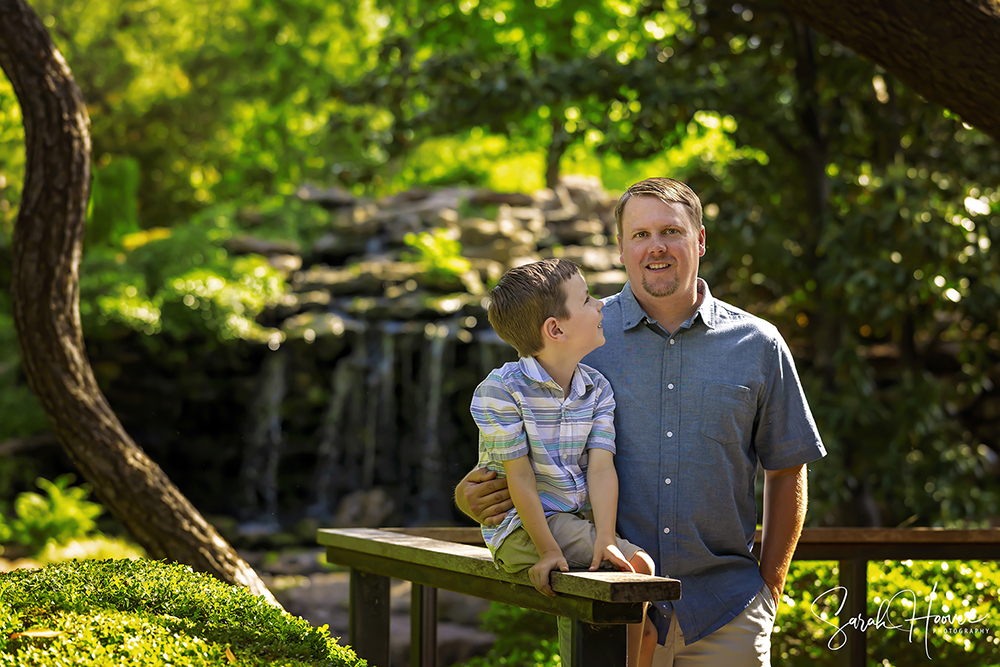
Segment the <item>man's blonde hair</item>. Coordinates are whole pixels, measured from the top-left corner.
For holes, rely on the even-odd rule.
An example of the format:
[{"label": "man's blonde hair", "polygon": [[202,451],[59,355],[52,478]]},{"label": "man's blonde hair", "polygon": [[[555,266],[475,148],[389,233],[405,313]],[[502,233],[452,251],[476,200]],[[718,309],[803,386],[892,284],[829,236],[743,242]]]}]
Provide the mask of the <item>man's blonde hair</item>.
[{"label": "man's blonde hair", "polygon": [[703,221],[702,206],[699,198],[690,187],[683,183],[670,178],[662,177],[655,177],[644,180],[629,187],[618,201],[615,210],[615,215],[618,237],[621,238],[623,231],[623,216],[625,205],[632,196],[653,196],[666,203],[677,203],[687,208],[690,219],[696,231],[703,227]]},{"label": "man's blonde hair", "polygon": [[565,283],[579,273],[579,267],[571,261],[562,259],[549,259],[513,268],[503,275],[497,285],[490,292],[490,302],[487,312],[489,321],[500,338],[513,346],[521,357],[533,356],[543,349],[541,326],[549,317],[566,318],[569,314],[566,304]]}]

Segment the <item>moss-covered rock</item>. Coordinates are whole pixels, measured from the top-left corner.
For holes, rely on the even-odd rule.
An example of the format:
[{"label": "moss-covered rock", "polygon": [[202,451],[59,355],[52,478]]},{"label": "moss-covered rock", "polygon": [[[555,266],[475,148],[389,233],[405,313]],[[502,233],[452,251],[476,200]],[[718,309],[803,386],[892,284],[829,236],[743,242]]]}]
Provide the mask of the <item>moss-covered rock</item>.
[{"label": "moss-covered rock", "polygon": [[0,666],[44,665],[107,666],[123,664],[149,666],[182,665],[256,665],[361,667],[367,664],[348,647],[340,646],[327,632],[266,603],[244,589],[228,585],[182,565],[152,561],[109,560],[103,561],[68,561],[37,570],[22,570],[0,574]]}]

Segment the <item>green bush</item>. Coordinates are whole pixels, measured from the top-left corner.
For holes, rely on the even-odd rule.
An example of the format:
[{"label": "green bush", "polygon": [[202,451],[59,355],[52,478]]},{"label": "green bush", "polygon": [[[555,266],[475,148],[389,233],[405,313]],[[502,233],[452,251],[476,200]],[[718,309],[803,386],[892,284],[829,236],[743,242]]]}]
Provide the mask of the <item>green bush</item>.
[{"label": "green bush", "polygon": [[[100,505],[86,500],[90,492],[87,486],[69,487],[74,479],[74,475],[63,475],[53,481],[40,478],[36,480],[36,485],[46,492],[46,496],[31,492],[25,492],[18,495],[14,502],[15,517],[9,522],[7,539],[11,539],[29,548],[32,553],[39,551],[49,542],[65,543],[74,539],[87,537],[96,531],[96,518],[105,511]],[[0,530],[0,541],[5,541],[2,528]],[[0,514],[0,524],[4,520]]]},{"label": "green bush", "polygon": [[[986,667],[1000,665],[1000,565],[994,562],[960,561],[883,561],[868,564],[868,613],[873,622],[880,618],[880,604],[886,612],[882,625],[870,627],[865,634],[870,662],[888,667],[906,667],[930,663],[954,666]],[[839,573],[836,562],[794,561],[789,571],[785,590],[772,637],[772,663],[786,667],[837,667],[848,647],[842,646],[836,630],[848,621],[836,618],[840,600],[837,592],[829,592],[837,586]],[[554,616],[494,603],[482,618],[482,628],[499,636],[488,655],[471,659],[463,667],[488,667],[496,664],[511,667],[553,667],[559,663]],[[914,616],[917,620],[910,635],[910,621]]]},{"label": "green bush", "polygon": [[329,636],[326,627],[314,628],[306,620],[290,615],[241,588],[228,585],[182,565],[151,561],[71,561],[36,570],[20,570],[0,575],[0,667],[43,665],[50,666],[163,665],[207,665],[362,666],[366,663]]},{"label": "green bush", "polygon": [[561,664],[557,636],[556,617],[551,615],[514,606],[493,602],[488,610],[481,615],[481,628],[497,635],[497,641],[491,646],[487,655],[474,657],[465,663],[462,667],[557,667]]}]

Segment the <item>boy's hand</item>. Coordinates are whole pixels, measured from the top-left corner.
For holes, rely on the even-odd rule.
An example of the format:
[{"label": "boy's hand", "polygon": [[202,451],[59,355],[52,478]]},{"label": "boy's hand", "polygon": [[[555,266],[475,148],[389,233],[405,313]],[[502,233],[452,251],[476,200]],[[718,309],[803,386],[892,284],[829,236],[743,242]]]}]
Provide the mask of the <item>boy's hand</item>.
[{"label": "boy's hand", "polygon": [[631,564],[627,561],[614,540],[601,540],[599,537],[594,546],[594,555],[592,563],[589,570],[594,571],[598,570],[602,562],[606,560],[612,563],[612,565],[620,571],[633,572],[635,571]]},{"label": "boy's hand", "polygon": [[507,479],[497,477],[497,473],[483,467],[469,472],[456,488],[456,504],[460,510],[481,524],[488,526],[499,525],[513,505],[507,485]]},{"label": "boy's hand", "polygon": [[560,550],[549,551],[542,554],[539,561],[529,569],[529,578],[533,586],[540,592],[547,596],[553,597],[557,594],[552,590],[550,583],[550,572],[557,569],[563,572],[569,572],[568,564]]}]

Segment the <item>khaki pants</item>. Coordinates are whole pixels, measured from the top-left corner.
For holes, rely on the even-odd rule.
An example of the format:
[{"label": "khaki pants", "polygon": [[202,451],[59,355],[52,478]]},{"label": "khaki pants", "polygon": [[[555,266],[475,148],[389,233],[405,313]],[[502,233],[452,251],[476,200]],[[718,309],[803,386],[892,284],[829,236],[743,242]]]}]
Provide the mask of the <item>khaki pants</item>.
[{"label": "khaki pants", "polygon": [[[776,614],[776,608],[770,590],[765,584],[751,603],[743,612],[726,625],[707,636],[685,647],[683,634],[675,614],[672,615],[665,646],[657,645],[653,655],[652,667],[770,667],[770,637]],[[559,638],[561,654],[568,657],[571,618],[559,617]]]},{"label": "khaki pants", "polygon": [[[585,569],[591,565],[596,537],[596,529],[593,523],[578,515],[567,513],[557,513],[546,517],[550,530],[570,568]],[[529,568],[539,561],[540,555],[522,525],[505,538],[495,555],[495,562],[509,573],[519,572]],[[616,535],[616,543],[627,561],[641,549]]]}]

